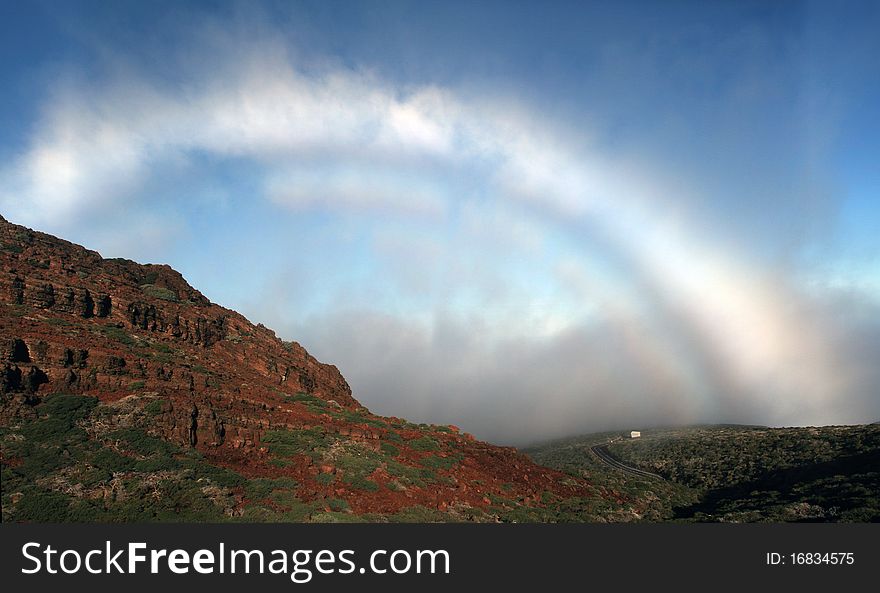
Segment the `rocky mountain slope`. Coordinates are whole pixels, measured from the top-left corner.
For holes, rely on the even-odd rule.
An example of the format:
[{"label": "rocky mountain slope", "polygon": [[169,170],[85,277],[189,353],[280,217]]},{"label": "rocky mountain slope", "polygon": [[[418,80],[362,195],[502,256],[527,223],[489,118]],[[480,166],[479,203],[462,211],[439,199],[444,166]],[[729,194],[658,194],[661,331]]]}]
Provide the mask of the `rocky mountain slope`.
[{"label": "rocky mountain slope", "polygon": [[153,521],[158,520],[357,521],[488,521],[627,520],[633,514],[622,494],[535,464],[513,449],[482,443],[450,426],[416,425],[401,419],[375,416],[358,403],[338,368],[315,360],[298,343],[281,341],[272,331],[210,301],[168,266],[105,258],[78,245],[0,219],[0,366],[0,460],[2,464],[2,517],[4,521]]}]

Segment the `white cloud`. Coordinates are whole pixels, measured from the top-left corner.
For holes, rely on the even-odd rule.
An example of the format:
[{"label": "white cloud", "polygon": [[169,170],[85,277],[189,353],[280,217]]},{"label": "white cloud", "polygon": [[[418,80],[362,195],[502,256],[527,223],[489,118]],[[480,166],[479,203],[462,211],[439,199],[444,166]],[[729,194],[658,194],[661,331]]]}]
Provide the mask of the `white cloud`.
[{"label": "white cloud", "polygon": [[[488,422],[509,393],[513,403],[498,417],[516,427],[531,412],[537,419],[535,436],[554,422],[568,431],[580,423],[621,421],[626,410],[638,419],[698,417],[709,409],[757,410],[777,422],[815,422],[829,417],[862,386],[860,370],[842,363],[825,325],[811,315],[810,301],[784,278],[769,278],[763,269],[716,244],[697,216],[674,207],[669,183],[591,146],[583,129],[563,133],[536,113],[431,87],[403,88],[360,71],[336,67],[306,68],[271,46],[227,56],[179,87],[167,87],[130,72],[111,83],[73,87],[49,103],[23,156],[0,170],[0,205],[11,219],[38,226],[86,224],[111,204],[145,202],[144,185],[176,161],[193,154],[242,160],[260,169],[263,198],[283,208],[364,214],[380,222],[399,216],[437,225],[451,255],[433,259],[445,285],[418,325],[373,309],[358,322],[353,335],[340,329],[345,312],[329,311],[302,328],[329,361],[345,361],[369,401],[386,385],[401,405],[408,390],[420,393],[424,413],[473,415]],[[590,277],[592,288],[578,280],[578,268],[559,264],[570,258],[588,260],[579,250],[602,250],[616,262],[614,273]],[[546,294],[564,289],[589,291],[592,302],[580,307]],[[524,269],[531,279],[555,278],[547,286],[531,286],[514,275]],[[482,433],[514,438],[508,429],[487,426]],[[851,418],[867,408],[861,399]],[[433,284],[415,274],[411,283]],[[472,195],[458,193],[462,187],[476,188]]]},{"label": "white cloud", "polygon": [[446,212],[447,201],[441,188],[415,175],[401,175],[399,171],[383,171],[373,167],[339,165],[321,169],[317,167],[298,167],[270,177],[266,184],[266,197],[275,204],[298,210],[319,209],[347,211],[374,210],[386,213],[398,213],[435,219],[441,219]]}]

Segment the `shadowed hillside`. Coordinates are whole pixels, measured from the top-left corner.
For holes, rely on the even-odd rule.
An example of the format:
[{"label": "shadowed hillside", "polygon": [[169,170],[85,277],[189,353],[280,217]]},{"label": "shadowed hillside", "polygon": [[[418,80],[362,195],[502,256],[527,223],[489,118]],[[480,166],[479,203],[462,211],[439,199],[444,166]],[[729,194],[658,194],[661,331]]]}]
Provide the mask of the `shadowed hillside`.
[{"label": "shadowed hillside", "polygon": [[[642,438],[625,438],[619,433],[582,436],[526,449],[537,462],[580,476],[588,475],[594,483],[619,488],[635,501],[640,501],[649,509],[642,518],[649,520],[720,521],[737,522],[774,521],[868,522],[880,519],[880,428],[873,425],[790,428],[727,426],[695,427],[642,432]],[[666,481],[642,479],[603,465],[590,451],[590,445],[612,441],[606,449],[624,464],[659,474]]]}]

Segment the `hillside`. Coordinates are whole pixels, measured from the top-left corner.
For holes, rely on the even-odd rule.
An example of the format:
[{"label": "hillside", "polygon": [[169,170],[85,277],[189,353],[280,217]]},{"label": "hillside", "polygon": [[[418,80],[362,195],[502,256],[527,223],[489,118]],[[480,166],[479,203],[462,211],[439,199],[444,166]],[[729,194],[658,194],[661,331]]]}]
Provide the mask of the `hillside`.
[{"label": "hillside", "polygon": [[[649,510],[641,518],[648,520],[751,522],[761,521],[858,522],[880,521],[880,425],[791,428],[773,428],[746,426],[709,426],[643,431],[641,438],[629,439],[618,433],[590,435],[544,444],[526,450],[537,462],[577,475],[590,475],[593,483],[622,491],[633,501],[641,501]],[[590,445],[612,441],[608,446],[609,453],[625,464],[659,474],[665,481],[645,479],[614,470],[600,463],[590,451]]]},{"label": "hillside", "polygon": [[105,258],[80,246],[0,219],[0,343],[3,347],[0,383],[0,450],[3,521],[495,521],[628,520],[627,499],[619,492],[537,465],[516,450],[480,442],[450,426],[416,425],[401,419],[376,416],[359,404],[338,368],[316,361],[298,343],[282,341],[270,330],[208,300],[168,266]]}]

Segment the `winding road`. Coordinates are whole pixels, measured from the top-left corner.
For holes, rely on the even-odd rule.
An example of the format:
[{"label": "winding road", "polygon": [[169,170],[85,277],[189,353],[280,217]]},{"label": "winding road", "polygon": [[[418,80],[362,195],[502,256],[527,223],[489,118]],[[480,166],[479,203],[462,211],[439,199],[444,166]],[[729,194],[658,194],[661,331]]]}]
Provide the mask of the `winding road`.
[{"label": "winding road", "polygon": [[623,463],[611,455],[607,448],[606,444],[590,446],[592,453],[602,462],[614,468],[637,476],[657,479],[665,481],[663,477],[657,474],[627,465]]}]

